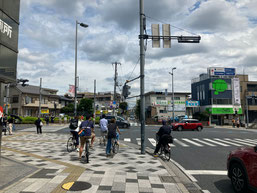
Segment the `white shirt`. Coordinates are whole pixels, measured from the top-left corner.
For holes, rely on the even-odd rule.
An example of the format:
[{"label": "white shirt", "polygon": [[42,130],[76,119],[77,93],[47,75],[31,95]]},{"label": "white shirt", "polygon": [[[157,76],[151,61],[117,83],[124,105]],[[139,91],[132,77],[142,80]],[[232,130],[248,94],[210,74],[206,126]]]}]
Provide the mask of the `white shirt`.
[{"label": "white shirt", "polygon": [[79,129],[81,122],[82,121],[78,120],[78,127],[73,131],[78,132],[79,132]]},{"label": "white shirt", "polygon": [[107,125],[108,127],[108,121],[104,118],[103,117],[100,121],[100,125],[101,131],[107,131],[108,129]]}]

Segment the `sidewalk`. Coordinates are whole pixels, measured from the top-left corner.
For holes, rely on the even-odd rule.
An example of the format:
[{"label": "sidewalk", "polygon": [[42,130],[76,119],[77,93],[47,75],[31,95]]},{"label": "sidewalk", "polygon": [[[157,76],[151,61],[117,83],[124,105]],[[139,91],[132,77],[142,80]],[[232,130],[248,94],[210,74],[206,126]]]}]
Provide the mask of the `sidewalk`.
[{"label": "sidewalk", "polygon": [[[160,157],[157,159],[147,153],[143,155],[139,151],[138,146],[120,141],[120,152],[111,158],[105,156],[105,147],[99,145],[97,139],[94,149],[90,151],[90,163],[87,164],[79,161],[77,152],[68,153],[66,149],[66,142],[69,136],[68,134],[44,133],[41,136],[31,132],[17,132],[10,136],[3,136],[1,168],[0,173],[0,192],[11,193],[51,193],[73,192],[94,193],[115,193],[128,192],[135,193],[139,192],[168,193],[176,193],[201,192],[192,182],[185,178],[184,174],[170,162],[163,162]],[[14,174],[18,171],[19,175]]]}]

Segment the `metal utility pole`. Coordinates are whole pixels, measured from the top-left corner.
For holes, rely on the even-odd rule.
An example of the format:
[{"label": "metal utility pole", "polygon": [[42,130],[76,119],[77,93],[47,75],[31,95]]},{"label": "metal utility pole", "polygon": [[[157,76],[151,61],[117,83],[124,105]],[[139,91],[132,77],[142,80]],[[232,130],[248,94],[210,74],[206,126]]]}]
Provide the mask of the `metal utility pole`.
[{"label": "metal utility pole", "polygon": [[5,114],[8,114],[9,98],[9,91],[10,85],[9,82],[6,86],[6,94],[5,105],[5,109],[4,107]]},{"label": "metal utility pole", "polygon": [[42,97],[41,92],[42,82],[42,78],[40,78],[40,82],[39,93],[39,112],[38,116],[41,117],[41,103]]},{"label": "metal utility pole", "polygon": [[141,154],[145,154],[145,106],[144,87],[144,74],[145,58],[144,39],[144,31],[146,27],[145,24],[144,5],[143,0],[140,0],[140,6],[139,4],[140,9],[140,13],[139,11],[140,17],[140,58],[140,113],[141,131]]},{"label": "metal utility pole", "polygon": [[96,116],[95,118],[96,114],[96,80],[94,80],[94,127],[95,125],[95,120]]},{"label": "metal utility pole", "polygon": [[248,107],[248,98],[246,95],[246,102],[245,100],[246,104],[245,102],[246,106],[246,128],[248,128],[249,124],[249,120]]},{"label": "metal utility pole", "polygon": [[[118,77],[117,70],[117,66],[118,64],[121,65],[121,63],[116,62],[112,64],[115,65],[115,69],[114,82],[114,97],[113,101],[115,101],[116,103],[117,106],[117,100],[116,92],[116,88],[118,84],[117,81],[117,75]],[[113,107],[113,115],[117,114],[115,112],[116,107]]]},{"label": "metal utility pole", "polygon": [[174,107],[174,86],[173,73],[174,75],[173,71],[177,68],[175,67],[173,68],[172,69],[172,73],[170,72],[168,73],[172,75],[172,114],[173,114],[172,116],[173,120],[173,124],[175,121],[174,117],[175,119]]},{"label": "metal utility pole", "polygon": [[74,101],[74,116],[77,116],[77,77],[78,79],[77,74],[77,37],[78,25],[80,25],[82,27],[87,28],[88,26],[87,24],[81,23],[79,23],[76,19],[76,25],[75,40],[75,86]]}]

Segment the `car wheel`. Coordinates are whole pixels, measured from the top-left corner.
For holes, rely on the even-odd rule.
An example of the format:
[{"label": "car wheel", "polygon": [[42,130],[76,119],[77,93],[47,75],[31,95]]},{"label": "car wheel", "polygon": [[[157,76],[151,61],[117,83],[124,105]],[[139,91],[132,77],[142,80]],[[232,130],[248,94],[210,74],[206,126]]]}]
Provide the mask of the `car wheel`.
[{"label": "car wheel", "polygon": [[125,124],[124,123],[123,128],[128,128],[128,126],[129,125]]},{"label": "car wheel", "polygon": [[236,163],[231,166],[231,181],[233,188],[236,193],[243,193],[247,192],[247,186],[246,175],[241,165],[240,165]]},{"label": "car wheel", "polygon": [[201,131],[202,129],[201,125],[200,127],[199,125],[197,128],[197,131]]},{"label": "car wheel", "polygon": [[182,125],[181,127],[180,125],[177,129],[178,131],[182,131],[183,129]]}]

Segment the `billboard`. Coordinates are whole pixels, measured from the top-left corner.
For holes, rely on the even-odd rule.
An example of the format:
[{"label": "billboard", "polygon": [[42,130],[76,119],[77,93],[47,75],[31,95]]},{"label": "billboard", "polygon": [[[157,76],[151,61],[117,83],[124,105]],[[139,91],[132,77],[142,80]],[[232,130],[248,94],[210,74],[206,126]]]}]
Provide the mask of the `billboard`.
[{"label": "billboard", "polygon": [[236,72],[235,69],[236,68],[232,68],[216,67],[210,67],[212,68],[208,68],[208,71],[209,75],[214,76],[223,76],[221,75],[230,76],[234,76]]},{"label": "billboard", "polygon": [[240,82],[239,78],[233,78],[233,104],[235,105],[239,105],[241,104],[240,97]]}]

